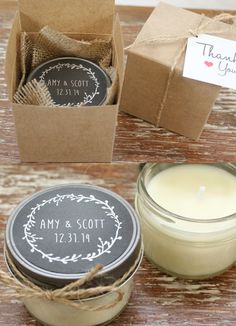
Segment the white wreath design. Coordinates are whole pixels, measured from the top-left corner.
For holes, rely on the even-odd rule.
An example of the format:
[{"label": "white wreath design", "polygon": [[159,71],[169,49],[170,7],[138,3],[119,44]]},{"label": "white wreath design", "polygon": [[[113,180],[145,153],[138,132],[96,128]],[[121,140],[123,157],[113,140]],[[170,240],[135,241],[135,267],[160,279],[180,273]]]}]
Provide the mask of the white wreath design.
[{"label": "white wreath design", "polygon": [[100,94],[98,91],[100,84],[97,79],[94,72],[92,72],[91,68],[87,68],[82,65],[82,64],[79,65],[67,63],[62,64],[60,63],[58,64],[50,67],[44,71],[40,77],[40,81],[41,81],[46,84],[45,81],[45,76],[52,70],[56,69],[59,71],[64,67],[69,68],[72,70],[76,69],[86,71],[90,79],[94,81],[95,87],[95,91],[90,95],[85,92],[84,101],[82,102],[74,103],[70,103],[63,105],[59,105],[53,101],[53,104],[56,106],[70,107],[71,106],[77,106],[77,107],[88,104],[88,103],[92,103],[92,101],[96,95]]},{"label": "white wreath design", "polygon": [[[70,262],[77,262],[79,259],[84,260],[92,261],[105,253],[110,253],[113,246],[117,240],[122,240],[122,236],[119,235],[119,231],[122,227],[122,222],[119,221],[119,218],[114,211],[114,207],[109,205],[108,201],[102,201],[96,198],[92,194],[88,197],[82,195],[78,195],[70,194],[62,195],[56,194],[58,195],[47,200],[43,200],[41,204],[37,204],[34,208],[31,208],[31,213],[27,217],[28,220],[26,224],[23,225],[24,231],[24,235],[23,240],[27,241],[31,248],[31,252],[36,252],[40,253],[43,259],[45,258],[49,260],[50,263],[55,262],[53,261],[60,262],[66,264]],[[110,237],[110,241],[103,241],[103,239],[99,237],[99,243],[97,246],[97,252],[89,253],[84,257],[80,254],[74,254],[70,256],[66,256],[62,258],[58,256],[56,257],[51,253],[45,253],[38,247],[37,240],[43,240],[42,236],[38,238],[36,234],[32,234],[31,229],[36,224],[35,217],[35,213],[47,204],[55,203],[57,207],[64,199],[68,199],[72,201],[77,201],[77,203],[84,201],[85,203],[92,202],[103,207],[101,207],[105,212],[106,216],[107,216],[115,221],[116,232],[114,237]]]}]

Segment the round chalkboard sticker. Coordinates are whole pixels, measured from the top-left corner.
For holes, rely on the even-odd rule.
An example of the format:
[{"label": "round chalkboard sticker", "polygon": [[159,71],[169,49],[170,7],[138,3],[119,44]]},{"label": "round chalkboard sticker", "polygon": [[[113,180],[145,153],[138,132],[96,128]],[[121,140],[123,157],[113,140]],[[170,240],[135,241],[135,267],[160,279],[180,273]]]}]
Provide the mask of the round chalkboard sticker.
[{"label": "round chalkboard sticker", "polygon": [[13,213],[8,222],[6,234],[6,245],[8,252],[19,269],[25,274],[37,281],[51,285],[63,285],[80,277],[98,263],[104,266],[100,276],[106,284],[110,282],[123,274],[135,261],[140,251],[140,227],[135,212],[125,200],[116,194],[105,189],[88,185],[67,185],[48,189],[35,194],[19,205]]},{"label": "round chalkboard sticker", "polygon": [[63,58],[56,58],[40,65],[29,75],[27,82],[35,79],[38,81],[44,82],[48,89],[55,106],[66,106],[70,107],[91,106],[97,106],[101,105],[105,102],[107,95],[107,90],[111,83],[109,76],[96,64],[88,60],[72,57],[65,57]]}]

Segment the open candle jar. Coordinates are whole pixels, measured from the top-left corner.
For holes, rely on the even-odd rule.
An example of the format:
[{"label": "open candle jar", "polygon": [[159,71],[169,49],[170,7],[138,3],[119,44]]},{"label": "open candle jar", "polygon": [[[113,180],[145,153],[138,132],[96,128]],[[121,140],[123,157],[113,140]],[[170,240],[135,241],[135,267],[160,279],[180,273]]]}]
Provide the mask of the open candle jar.
[{"label": "open candle jar", "polygon": [[[7,224],[5,249],[7,264],[15,280],[27,287],[22,296],[22,300],[30,313],[43,324],[53,326],[77,325],[84,326],[98,325],[107,323],[117,316],[126,306],[131,294],[134,282],[134,276],[140,264],[142,257],[142,250],[139,221],[130,205],[122,198],[116,194],[102,188],[88,185],[66,185],[52,188],[39,192],[27,199],[18,206],[12,214]],[[88,273],[99,264],[104,267],[95,275]],[[72,286],[73,282],[79,282],[80,286]]]},{"label": "open candle jar", "polygon": [[139,178],[136,199],[136,210],[141,220],[145,252],[146,256],[162,270],[174,276],[191,279],[202,279],[212,277],[223,272],[234,264],[236,260],[236,167],[232,164],[175,164],[147,164],[142,171]]}]

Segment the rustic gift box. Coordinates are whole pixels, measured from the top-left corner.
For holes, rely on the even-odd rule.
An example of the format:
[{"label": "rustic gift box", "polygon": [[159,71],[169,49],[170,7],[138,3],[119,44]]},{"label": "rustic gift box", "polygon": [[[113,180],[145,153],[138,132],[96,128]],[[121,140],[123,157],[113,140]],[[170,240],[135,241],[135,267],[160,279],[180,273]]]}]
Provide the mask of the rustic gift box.
[{"label": "rustic gift box", "polygon": [[[199,32],[229,39],[236,40],[236,28],[232,28],[229,32],[229,24],[222,23],[183,9],[161,3],[153,12],[141,31],[133,45],[128,52],[128,58],[120,105],[121,110],[151,123],[157,127],[162,127],[193,139],[199,138],[221,88],[217,86],[183,77],[183,70],[187,41],[188,37],[194,36]],[[207,30],[201,29],[204,24],[207,25]],[[219,31],[219,33],[214,33],[214,31]],[[210,20],[209,24],[205,23]]]},{"label": "rustic gift box", "polygon": [[[80,0],[56,0],[52,1],[44,0],[39,1],[33,0],[19,0],[19,10],[15,18],[9,40],[6,62],[6,77],[8,85],[9,97],[12,103],[15,121],[17,138],[21,160],[25,162],[111,162],[116,125],[121,85],[123,78],[123,41],[118,17],[114,13],[114,0],[92,0],[88,1]],[[88,39],[94,38],[105,39],[112,38],[112,64],[117,70],[119,77],[119,88],[114,105],[105,105],[97,107],[90,107],[68,108],[58,107],[54,108],[42,106],[15,104],[13,98],[21,79],[20,58],[21,53],[20,46],[20,40],[21,32],[37,33],[46,25],[73,38],[82,35],[84,40],[88,34]]]}]

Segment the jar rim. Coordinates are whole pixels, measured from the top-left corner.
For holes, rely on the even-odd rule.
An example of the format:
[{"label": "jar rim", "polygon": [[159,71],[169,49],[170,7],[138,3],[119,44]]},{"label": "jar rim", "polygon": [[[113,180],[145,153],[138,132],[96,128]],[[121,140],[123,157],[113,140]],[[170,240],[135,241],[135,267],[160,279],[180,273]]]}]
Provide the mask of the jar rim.
[{"label": "jar rim", "polygon": [[[143,196],[144,194],[145,199],[151,207],[155,209],[160,213],[166,216],[168,216],[168,219],[174,218],[175,219],[193,223],[218,223],[236,219],[236,212],[230,215],[223,217],[212,219],[192,218],[179,215],[172,212],[159,205],[150,195],[147,190],[145,182],[145,178],[146,178],[148,172],[156,166],[157,166],[163,163],[147,163],[143,168],[140,174],[137,182],[137,186],[138,192],[142,193]],[[236,171],[236,165],[233,163],[225,163],[213,164],[201,163],[201,165],[211,165],[219,168],[220,167],[227,167]],[[192,163],[164,163],[170,166],[171,167],[179,165],[189,165]],[[197,165],[199,164],[194,164]]]}]

